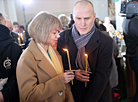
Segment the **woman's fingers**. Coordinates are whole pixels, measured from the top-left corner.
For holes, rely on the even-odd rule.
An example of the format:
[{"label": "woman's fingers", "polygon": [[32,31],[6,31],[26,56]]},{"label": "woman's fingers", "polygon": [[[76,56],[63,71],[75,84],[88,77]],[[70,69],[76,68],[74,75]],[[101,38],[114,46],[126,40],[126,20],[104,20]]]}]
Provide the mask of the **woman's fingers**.
[{"label": "woman's fingers", "polygon": [[74,73],[70,71],[68,72],[64,72],[66,73],[61,74],[61,78],[64,84],[65,83],[66,84],[67,83],[74,79]]}]

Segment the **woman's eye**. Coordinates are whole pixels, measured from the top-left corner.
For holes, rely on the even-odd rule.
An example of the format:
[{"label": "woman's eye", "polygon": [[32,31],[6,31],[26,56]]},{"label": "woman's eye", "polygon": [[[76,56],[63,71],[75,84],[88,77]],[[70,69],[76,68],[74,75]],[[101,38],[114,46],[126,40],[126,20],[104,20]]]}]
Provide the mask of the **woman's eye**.
[{"label": "woman's eye", "polygon": [[57,32],[60,33],[60,30]]}]

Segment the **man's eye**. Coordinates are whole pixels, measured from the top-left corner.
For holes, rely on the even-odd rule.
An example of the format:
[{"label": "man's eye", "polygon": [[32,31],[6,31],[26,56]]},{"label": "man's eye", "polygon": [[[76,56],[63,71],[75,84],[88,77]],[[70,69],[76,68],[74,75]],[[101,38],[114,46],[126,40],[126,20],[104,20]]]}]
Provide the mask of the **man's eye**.
[{"label": "man's eye", "polygon": [[85,18],[87,20],[90,18]]},{"label": "man's eye", "polygon": [[82,18],[77,18],[79,20]]}]

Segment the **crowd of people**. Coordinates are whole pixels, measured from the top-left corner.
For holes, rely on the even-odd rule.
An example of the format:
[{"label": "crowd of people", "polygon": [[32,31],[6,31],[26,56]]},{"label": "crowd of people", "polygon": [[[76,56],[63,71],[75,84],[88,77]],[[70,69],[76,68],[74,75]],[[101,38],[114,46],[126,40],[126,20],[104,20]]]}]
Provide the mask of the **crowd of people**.
[{"label": "crowd of people", "polygon": [[[45,11],[41,11],[31,20],[26,29],[21,25],[17,22],[11,22],[10,20],[6,20],[3,14],[0,12],[0,47],[1,45],[0,54],[0,102],[115,102],[114,92],[114,88],[118,83],[118,74],[115,59],[118,55],[118,46],[114,40],[113,37],[115,30],[114,26],[110,22],[110,18],[106,16],[104,22],[100,21],[96,16],[93,5],[90,1],[86,0],[80,0],[74,5],[73,12],[70,16],[70,20],[65,14],[60,14],[58,18],[52,14]],[[64,48],[67,52],[63,50]],[[86,53],[88,57],[85,56]],[[88,84],[85,86],[86,82]]]}]

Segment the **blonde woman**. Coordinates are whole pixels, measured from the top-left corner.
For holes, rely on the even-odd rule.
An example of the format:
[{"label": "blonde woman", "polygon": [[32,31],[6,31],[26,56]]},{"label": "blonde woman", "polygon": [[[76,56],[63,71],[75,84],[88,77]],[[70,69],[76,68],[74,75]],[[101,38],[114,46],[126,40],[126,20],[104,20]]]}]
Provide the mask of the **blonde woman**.
[{"label": "blonde woman", "polygon": [[28,47],[23,53],[18,61],[17,70],[16,75],[17,73],[17,79],[19,90],[20,98],[20,102],[74,102],[70,88],[68,84],[67,83],[74,79],[74,72],[70,71],[63,73],[62,61],[60,56],[58,52],[56,50],[52,49],[51,45],[53,45],[58,42],[57,41],[59,37],[60,37],[58,32],[61,28],[62,26],[59,20],[54,16],[53,15],[46,12],[39,12],[34,18],[29,25],[28,31],[29,30],[30,35],[33,39],[30,43]]}]

